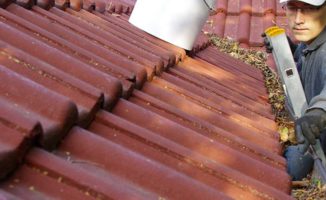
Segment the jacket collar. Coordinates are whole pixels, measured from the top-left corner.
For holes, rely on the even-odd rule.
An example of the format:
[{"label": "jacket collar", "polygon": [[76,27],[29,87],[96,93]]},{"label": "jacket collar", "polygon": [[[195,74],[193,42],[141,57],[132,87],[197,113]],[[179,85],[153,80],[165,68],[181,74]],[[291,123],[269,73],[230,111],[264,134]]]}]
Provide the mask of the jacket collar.
[{"label": "jacket collar", "polygon": [[307,48],[304,51],[305,54],[309,52],[313,51],[320,47],[322,44],[326,42],[326,26],[323,31],[318,35],[316,39],[314,39],[312,43],[308,45],[307,44]]}]

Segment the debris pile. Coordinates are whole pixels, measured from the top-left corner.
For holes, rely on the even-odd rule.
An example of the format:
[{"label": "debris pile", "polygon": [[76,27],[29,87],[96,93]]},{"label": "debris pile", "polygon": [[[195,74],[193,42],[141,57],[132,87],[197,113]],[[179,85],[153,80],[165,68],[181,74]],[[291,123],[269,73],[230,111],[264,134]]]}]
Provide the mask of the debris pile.
[{"label": "debris pile", "polygon": [[300,187],[292,189],[292,196],[296,198],[298,200],[325,200],[326,198],[326,185],[322,186],[321,182],[319,180],[311,179],[309,180],[304,180],[299,182],[303,183],[301,182],[306,182],[306,184],[302,184]]},{"label": "debris pile", "polygon": [[221,38],[210,34],[210,40],[214,46],[216,46],[221,52],[227,53],[233,57],[241,60],[244,62],[261,70],[264,75],[265,79],[265,85],[268,91],[269,97],[269,102],[276,117],[276,122],[278,125],[281,138],[281,142],[285,143],[286,145],[291,144],[296,142],[294,131],[294,123],[290,118],[285,108],[285,97],[283,89],[279,79],[277,78],[277,74],[267,66],[266,61],[268,56],[265,52],[249,49],[241,48],[238,43],[229,38]]}]

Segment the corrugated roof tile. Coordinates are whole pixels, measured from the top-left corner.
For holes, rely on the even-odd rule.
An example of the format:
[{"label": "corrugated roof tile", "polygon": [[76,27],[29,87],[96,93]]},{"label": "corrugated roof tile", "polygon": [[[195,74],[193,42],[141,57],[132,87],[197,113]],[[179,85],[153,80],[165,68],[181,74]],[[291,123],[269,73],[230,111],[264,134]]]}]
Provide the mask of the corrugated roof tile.
[{"label": "corrugated roof tile", "polygon": [[14,200],[21,200],[21,198],[18,198],[18,197],[11,194],[5,191],[0,189],[0,198],[7,200],[7,199]]},{"label": "corrugated roof tile", "polygon": [[[166,139],[138,126],[132,125],[127,122],[108,113],[100,113],[99,118],[94,123],[94,128],[90,128],[94,131],[101,134],[104,138],[112,138],[117,142],[123,142],[123,139],[115,140],[115,138],[120,138],[123,136],[127,139],[132,141],[123,145],[133,149],[136,148],[144,152],[146,147],[153,149],[152,151],[146,150],[147,154],[151,152],[155,149],[165,155],[167,154],[169,158],[177,159],[177,163],[171,163],[169,164],[164,161],[165,165],[174,165],[174,169],[182,170],[182,172],[193,178],[212,186],[227,195],[234,198],[249,199],[256,199],[266,195],[280,195],[286,198],[280,191],[274,193],[272,188],[267,189],[263,184],[258,184],[254,180],[240,174],[236,171],[227,168],[218,163],[212,161],[198,152],[194,152],[190,153],[188,148]],[[145,147],[137,147],[135,142],[147,144]],[[260,193],[258,188],[264,188],[264,192]],[[160,159],[164,158],[160,156],[158,157],[154,157],[154,159]],[[185,196],[179,196],[180,200],[186,198]],[[192,167],[184,169],[184,165]],[[189,184],[189,180],[185,180],[185,184]],[[190,142],[193,137],[187,137]],[[192,141],[197,143],[197,148],[199,148],[197,141]],[[164,186],[163,188],[169,188],[169,186]],[[189,192],[192,194],[196,192],[196,191]],[[246,186],[241,189],[241,185]],[[181,162],[185,164],[176,164]],[[249,192],[254,190],[258,192]]]},{"label": "corrugated roof tile", "polygon": [[[218,112],[221,112],[215,109],[208,106],[204,107],[204,105],[199,105],[191,101],[186,98],[181,98],[183,97],[170,92],[163,88],[159,87],[155,84],[146,84],[143,89],[143,91],[151,95],[161,99],[189,114],[190,115],[196,116],[210,122],[219,127],[232,133],[234,133],[238,136],[246,139],[264,147],[269,149],[274,152],[280,152],[281,148],[278,142],[268,136],[265,134],[258,133],[263,130],[254,131],[249,128],[249,124],[241,124],[241,121],[236,120],[237,122],[232,121],[226,118]],[[261,138],[264,138],[263,142]]]},{"label": "corrugated roof tile", "polygon": [[[169,52],[173,52],[176,58],[175,63],[176,63],[185,58],[185,50],[168,43],[158,39],[142,31],[134,26],[130,25],[130,23],[124,19],[120,18],[119,16],[115,16],[108,13],[104,13],[94,12],[92,13],[98,16],[115,25],[116,28],[121,27],[121,29],[124,29],[136,36],[140,38],[144,41],[148,41],[148,42],[156,45],[168,51]],[[84,12],[86,11],[82,11],[80,12]]]},{"label": "corrugated roof tile", "polygon": [[[99,112],[98,117],[100,125],[105,127],[99,128],[100,136],[89,132],[77,131],[69,136],[68,141],[64,142],[60,149],[64,152],[69,152],[72,160],[77,160],[86,164],[79,164],[84,170],[91,169],[87,174],[104,179],[107,183],[113,182],[116,187],[123,183],[123,187],[120,186],[120,191],[124,193],[126,189],[126,194],[119,194],[119,196],[114,196],[107,191],[108,197],[125,199],[129,196],[139,196],[140,199],[148,199],[156,197],[177,199],[190,198],[200,198],[211,199],[220,198],[224,199],[225,195],[219,192],[208,185],[194,179],[180,172],[174,168],[163,164],[150,158],[149,156],[143,155],[136,150],[138,144],[143,144],[142,151],[146,150],[157,151],[164,155],[175,154],[173,151],[169,152],[164,152],[166,147],[162,143],[171,142],[144,129],[131,124],[124,120],[109,113],[103,112]],[[113,134],[121,140],[116,141],[109,138]],[[92,183],[96,186],[100,184],[98,178]],[[127,181],[117,181],[118,185],[114,183],[115,176],[117,180],[124,179]],[[127,141],[131,142],[130,147],[125,145]],[[95,146],[89,144],[89,140],[93,141]],[[81,145],[84,146],[84,150],[78,147]],[[128,187],[131,191],[128,195]],[[172,157],[175,161],[178,159]],[[103,159],[106,157],[111,159]],[[180,190],[185,192],[180,193]],[[107,190],[108,188],[102,187]]]},{"label": "corrugated roof tile", "polygon": [[[78,11],[82,9],[83,3],[83,1],[81,0],[70,0],[69,2],[69,6],[70,8]],[[50,9],[50,8],[51,7],[47,8]]]},{"label": "corrugated roof tile", "polygon": [[[262,182],[266,182],[270,185],[286,192],[288,190],[287,183],[288,178],[287,174],[276,168],[269,166],[247,156],[246,154],[240,153],[220,143],[215,141],[204,135],[198,134],[194,131],[183,126],[171,120],[164,118],[159,115],[125,101],[120,101],[113,111],[113,113],[130,121],[135,123],[139,126],[142,126],[164,137],[190,149],[195,149],[197,152],[218,163],[226,166],[249,176]],[[270,171],[272,174],[264,174],[263,171]],[[251,167],[255,165],[255,170]],[[143,116],[140,119],[139,115]],[[239,162],[234,162],[235,159]]]},{"label": "corrugated roof tile", "polygon": [[271,1],[265,0],[264,3],[264,8],[265,6],[264,11],[265,15],[267,13],[271,13],[276,14],[277,4],[278,0],[269,0]]},{"label": "corrugated roof tile", "polygon": [[[0,31],[2,35],[1,39],[15,47],[20,49],[66,72],[87,82],[104,91],[105,99],[105,103],[107,107],[111,106],[116,100],[118,95],[117,94],[121,93],[121,84],[116,79],[109,75],[105,74],[74,58],[55,48],[48,45],[43,42],[33,38],[25,33],[14,28],[2,22],[0,22],[1,27]],[[71,67],[72,65],[79,66],[78,67]]]},{"label": "corrugated roof tile", "polygon": [[117,0],[113,0],[111,1],[105,1],[106,5],[107,3],[106,10],[111,13],[116,13],[120,14],[123,13],[128,14],[132,12],[133,6],[135,2],[134,0],[132,3],[124,1]]},{"label": "corrugated roof tile", "polygon": [[226,13],[228,8],[228,1],[226,0],[218,0],[220,1],[216,1],[215,8],[217,11],[218,12],[222,12]]},{"label": "corrugated roof tile", "polygon": [[184,72],[180,72],[179,70],[171,69],[170,68],[169,72],[174,75],[203,89],[211,92],[223,98],[225,98],[234,103],[260,114],[269,118],[273,118],[272,114],[268,110],[269,108],[248,98],[238,94],[239,93],[233,93],[229,91],[225,88],[207,81],[206,79],[201,77],[197,75],[191,74]]},{"label": "corrugated roof tile", "polygon": [[266,91],[264,87],[255,87],[258,85],[253,84],[252,79],[248,79],[248,77],[243,78],[234,74],[224,71],[215,67],[210,64],[205,62],[201,62],[190,58],[181,63],[173,68],[184,73],[192,74],[201,78],[204,78],[206,82],[213,86],[213,85],[219,87],[223,88],[223,90],[228,91],[237,91],[241,95],[253,100],[258,100],[258,102],[263,104],[268,105],[268,103],[260,100],[262,96],[266,96]]},{"label": "corrugated roof tile", "polygon": [[[0,140],[0,166],[3,180],[0,184],[0,198],[27,199],[113,199],[117,198],[132,199],[290,199],[290,179],[287,173],[285,160],[281,155],[282,148],[267,98],[262,74],[257,70],[209,46],[210,42],[203,32],[199,35],[192,51],[186,51],[149,35],[128,23],[128,18],[136,0],[42,1],[22,1],[17,2],[26,7],[4,3],[0,13],[0,80],[1,84],[0,107],[5,107],[0,112],[0,129],[5,130],[5,135],[16,134],[9,142],[4,135]],[[229,32],[242,42],[242,46],[258,45],[256,28],[260,30],[273,19],[283,20],[285,16],[265,10],[272,4],[266,1],[228,1],[222,0],[217,2],[217,14],[210,19],[220,19],[219,23],[213,20],[207,27],[225,37]],[[48,137],[47,144],[42,140],[51,130],[56,132],[55,138]],[[27,142],[42,139],[39,147]],[[30,137],[20,135],[23,128]],[[7,166],[2,164],[7,158],[11,160]],[[9,153],[2,154],[4,148]],[[31,117],[25,121],[26,115]]]},{"label": "corrugated roof tile", "polygon": [[259,146],[234,134],[224,130],[205,120],[197,116],[189,115],[189,114],[174,106],[166,103],[163,101],[142,92],[135,92],[130,99],[130,101],[135,103],[164,117],[178,123],[199,133],[211,139],[211,141],[215,141],[238,151],[242,152],[251,157],[266,163],[280,169],[284,169],[285,165],[285,160],[281,157],[271,151],[265,149]]},{"label": "corrugated roof tile", "polygon": [[253,13],[252,12],[252,0],[241,0],[240,3],[240,10],[239,8],[240,13],[245,12],[249,14]]},{"label": "corrugated roof tile", "polygon": [[[68,99],[68,98],[53,92],[38,84],[0,65],[0,75],[2,83],[7,83],[5,84],[0,84],[2,96],[5,100],[10,102],[19,109],[27,116],[37,121],[40,121],[43,128],[43,133],[40,139],[40,144],[47,149],[53,149],[62,138],[77,120],[77,109],[74,103]],[[43,100],[47,98],[47,102]]]},{"label": "corrugated roof tile", "polygon": [[35,137],[40,135],[42,133],[42,129],[40,123],[36,120],[23,113],[16,107],[11,103],[4,98],[0,97],[0,128],[1,132],[0,147],[0,179],[4,178],[10,173],[15,170],[17,165],[21,163],[28,149],[32,146],[35,141]]},{"label": "corrugated roof tile", "polygon": [[165,65],[169,66],[173,66],[175,63],[176,58],[174,54],[163,49],[145,40],[145,41],[124,29],[116,26],[116,25],[109,22],[88,12],[83,11],[77,12],[70,9],[68,9],[65,11],[81,19],[86,22],[91,23],[94,27],[99,29],[103,31],[104,32],[109,33],[123,40],[128,42],[128,43],[138,47],[152,54],[162,58],[167,64]]},{"label": "corrugated roof tile", "polygon": [[[82,47],[88,42],[86,40],[83,46],[77,44],[81,43],[76,41],[75,35],[72,34],[66,30],[62,27],[53,23],[53,21],[47,20],[36,14],[32,12],[17,6],[12,5],[6,9],[15,15],[20,17],[13,20],[15,23],[19,23],[22,28],[26,29],[30,29],[30,35],[36,35],[44,40],[48,44],[59,49],[64,52],[90,65],[99,70],[109,74],[119,79],[123,79],[133,81],[135,81],[138,88],[140,88],[143,83],[146,79],[146,73],[145,69],[141,68],[136,68],[128,69],[129,65],[125,64],[126,65],[117,65],[109,60],[98,56],[92,51]],[[15,18],[11,16],[6,19]],[[10,14],[6,13],[6,17]]]},{"label": "corrugated roof tile", "polygon": [[[64,9],[68,7],[69,5],[69,0],[54,0],[55,4],[54,2],[54,6],[59,8]],[[53,2],[53,0],[48,0],[51,2]],[[86,3],[86,0],[85,1]]]},{"label": "corrugated roof tile", "polygon": [[[54,177],[45,169],[40,169],[34,166],[31,166],[24,164],[16,174],[10,178],[6,184],[2,184],[2,188],[7,191],[3,194],[14,194],[14,198],[13,195],[3,199],[6,199],[48,199],[52,198],[59,199],[82,199],[89,200],[94,198],[89,195],[86,191],[84,192],[79,189],[62,183],[62,177]],[[55,160],[53,159],[50,161],[55,165]],[[1,190],[0,193],[4,193]],[[31,151],[36,151],[35,149]],[[59,166],[62,168],[63,166]],[[37,157],[40,158],[40,156]]]},{"label": "corrugated roof tile", "polygon": [[88,22],[82,21],[82,20],[56,8],[50,8],[50,12],[64,20],[66,25],[67,23],[69,27],[75,26],[74,27],[75,30],[79,30],[78,29],[88,36],[93,35],[99,37],[102,41],[104,40],[107,44],[109,40],[113,47],[114,48],[119,50],[117,51],[123,52],[127,55],[135,55],[131,58],[138,60],[140,60],[146,64],[150,64],[151,67],[156,67],[157,72],[160,73],[167,64],[168,66],[168,60],[164,60],[161,56],[161,58],[143,49],[128,43],[122,39],[118,37],[103,31],[94,32],[94,29],[98,28],[93,26]]},{"label": "corrugated roof tile", "polygon": [[52,66],[46,63],[41,61],[34,57],[10,45],[0,41],[0,58],[3,65],[21,75],[42,85],[50,90],[54,91],[70,98],[75,102],[78,109],[78,124],[84,126],[90,123],[94,117],[94,115],[97,111],[103,104],[104,99],[103,95],[100,90],[63,72]]},{"label": "corrugated roof tile", "polygon": [[222,36],[232,38],[233,40],[237,40],[238,39],[237,36],[239,30],[238,28],[239,20],[239,16],[237,15],[227,15],[226,17],[225,24],[224,35]]},{"label": "corrugated roof tile", "polygon": [[[260,46],[263,40],[263,39],[261,36],[265,29],[264,18],[257,16],[252,16],[251,18],[250,27],[250,31],[247,32],[251,35],[248,42],[250,46]],[[267,16],[267,15],[268,14],[264,15]],[[268,27],[268,26],[269,25],[265,26]],[[270,21],[269,19],[268,21]]]},{"label": "corrugated roof tile", "polygon": [[[83,37],[91,40],[99,44],[105,48],[116,53],[126,57],[127,58],[134,61],[146,66],[149,70],[149,74],[152,74],[151,69],[159,73],[162,71],[164,64],[163,60],[157,59],[153,54],[149,58],[143,57],[143,53],[145,56],[150,54],[135,47],[131,48],[136,51],[135,52],[127,48],[131,46],[125,42],[121,43],[118,43],[123,41],[119,40],[110,40],[109,34],[100,31],[95,33],[87,24],[81,23],[85,25],[81,27],[73,23],[71,23],[70,19],[77,21],[74,17],[58,9],[54,8],[50,10],[52,12],[47,12],[41,9],[35,8],[35,11],[57,21],[64,26],[76,32]],[[61,17],[65,16],[66,19]],[[88,28],[89,30],[85,29]]]},{"label": "corrugated roof tile", "polygon": [[[53,6],[54,6],[55,2],[52,0],[37,0],[36,3],[36,5],[44,9],[48,9]],[[72,2],[73,3],[71,0],[70,2],[70,6]]]},{"label": "corrugated roof tile", "polygon": [[247,12],[241,12],[240,16],[239,17],[239,23],[237,39],[240,43],[248,44],[249,42],[250,37],[251,19],[251,13]]},{"label": "corrugated roof tile", "polygon": [[[33,148],[26,158],[26,163],[18,173],[13,176],[19,180],[19,184],[15,184],[13,188],[5,187],[7,191],[22,197],[32,199],[37,199],[39,194],[43,198],[78,199],[85,199],[89,198],[94,199],[115,199],[119,198],[126,199],[132,198],[136,199],[153,198],[150,192],[139,189],[132,184],[127,182],[113,174],[100,172],[106,170],[100,165],[109,161],[103,158],[103,156],[93,156],[111,152],[113,153],[117,152],[121,152],[121,148],[117,145],[82,129],[72,129],[72,133],[68,135],[67,139],[69,142],[68,149],[64,142],[61,149],[70,150],[61,153],[58,149],[58,156],[40,149]],[[99,152],[91,151],[84,151],[81,155],[93,155],[87,160],[83,159],[80,155],[79,151],[84,149],[89,150],[90,148],[100,150]],[[95,146],[89,144],[89,141],[94,141]],[[93,163],[99,160],[99,166]],[[47,183],[55,186],[47,187]],[[32,177],[30,171],[34,171]],[[81,144],[85,148],[80,148]],[[39,184],[41,182],[46,184]]]},{"label": "corrugated roof tile", "polygon": [[263,87],[264,83],[264,78],[262,72],[258,69],[248,65],[237,59],[235,59],[231,57],[225,53],[221,52],[216,48],[212,47],[209,47],[204,50],[198,53],[197,53],[195,58],[198,60],[198,58],[202,59],[211,64],[218,67],[219,68],[234,74],[241,77],[245,79],[251,79],[251,81],[254,81],[254,84],[258,84],[262,89]]},{"label": "corrugated roof tile", "polygon": [[211,91],[206,88],[199,85],[194,84],[177,76],[171,75],[173,74],[163,73],[161,77],[163,79],[169,83],[173,83],[174,85],[184,89],[194,94],[207,100],[211,103],[213,103],[215,107],[222,111],[229,113],[233,113],[233,112],[241,115],[249,119],[262,120],[263,124],[273,130],[275,130],[276,126],[275,121],[259,114],[258,114],[242,105],[237,104],[227,97],[224,97],[218,94]]},{"label": "corrugated roof tile", "polygon": [[[232,112],[228,109],[223,107],[217,103],[211,101],[199,95],[198,95],[191,90],[187,88],[177,85],[165,80],[169,80],[171,79],[166,79],[164,80],[160,78],[153,78],[155,79],[151,82],[158,86],[167,90],[168,92],[173,93],[186,99],[210,110],[214,112],[219,114],[224,117],[229,118],[230,121],[232,121],[236,122],[240,124],[243,124],[249,127],[255,127],[259,129],[255,131],[262,131],[268,133],[270,133],[270,135],[277,135],[277,133],[275,133],[275,126],[268,126],[267,124],[261,125],[257,123],[256,119],[252,120],[253,116],[247,117],[241,115],[237,115],[237,114]],[[169,75],[164,73],[163,77],[167,77]],[[273,125],[275,125],[275,122],[273,122]],[[269,121],[268,119],[265,121]]]},{"label": "corrugated roof tile", "polygon": [[252,0],[252,4],[251,2],[252,8],[252,15],[255,16],[262,16],[264,12],[264,6],[265,0]]},{"label": "corrugated roof tile", "polygon": [[[232,0],[228,1],[222,0],[218,0],[215,6],[217,14],[210,17],[204,29],[207,33],[213,33],[221,37],[229,37],[236,41],[240,42],[241,47],[259,47],[263,46],[263,41],[260,35],[264,32],[265,29],[271,26],[276,25],[286,28],[288,35],[290,32],[284,24],[282,20],[277,20],[278,18],[285,19],[285,12],[282,8],[278,0],[244,0],[246,1]],[[215,24],[212,28],[207,24]]]},{"label": "corrugated roof tile", "polygon": [[239,15],[241,7],[240,6],[241,1],[239,0],[233,0],[231,1],[227,1],[227,13],[231,15]]},{"label": "corrugated roof tile", "polygon": [[[126,126],[127,122],[122,121],[118,118],[120,122],[118,126],[114,123],[116,123],[115,117],[107,113],[99,118],[102,129],[97,129],[97,131],[102,130],[101,133],[106,135],[113,134],[113,138],[117,137],[121,134],[125,135],[126,133],[130,137],[135,139],[143,143],[147,144],[146,146],[157,149],[163,153],[167,154],[191,165],[191,169],[195,170],[198,167],[204,174],[208,173],[216,179],[214,182],[202,179],[207,176],[197,174],[195,178],[205,182],[207,184],[211,185],[215,185],[215,189],[219,190],[233,198],[243,196],[244,199],[253,199],[262,194],[256,194],[252,193],[248,190],[248,186],[253,187],[259,190],[257,185],[253,186],[255,181],[251,182],[253,180],[248,177],[244,177],[235,171],[228,169],[223,166],[219,164],[221,162],[212,162],[205,156],[204,158],[202,153],[198,154],[194,152],[190,153],[187,153],[188,150],[183,147],[184,144],[181,146],[175,143],[171,143],[171,140],[161,139],[157,138],[157,134],[151,135],[153,136],[148,135],[150,132],[143,130],[137,130],[140,128]],[[179,139],[183,143],[192,140],[192,137],[186,137],[185,140]],[[111,131],[104,127],[109,127],[113,125],[113,129],[118,131]],[[241,189],[241,182],[246,182],[246,187]],[[203,151],[205,149],[199,150],[200,147],[194,143],[199,151]],[[129,135],[131,134],[142,135],[140,139],[139,136]],[[127,146],[132,148],[132,143]],[[170,133],[170,134],[172,138],[174,133]],[[259,184],[259,187],[264,187],[263,185]],[[222,184],[223,186],[218,187],[219,184]],[[166,134],[161,136],[168,137]],[[207,154],[212,156],[216,159],[212,154]],[[158,157],[154,159],[159,159],[162,157]],[[280,191],[276,193],[281,194]],[[118,140],[118,141],[122,142],[122,140]],[[187,176],[191,176],[189,173]],[[248,184],[249,181],[252,184]],[[231,187],[233,192],[231,192]],[[174,136],[176,138],[177,135]],[[236,194],[234,192],[237,191]],[[178,133],[181,134],[182,132]],[[228,163],[231,164],[232,162]],[[197,164],[202,163],[199,165]]]},{"label": "corrugated roof tile", "polygon": [[25,8],[29,8],[34,5],[34,2],[31,0],[18,0],[14,3],[16,3],[21,6]]}]

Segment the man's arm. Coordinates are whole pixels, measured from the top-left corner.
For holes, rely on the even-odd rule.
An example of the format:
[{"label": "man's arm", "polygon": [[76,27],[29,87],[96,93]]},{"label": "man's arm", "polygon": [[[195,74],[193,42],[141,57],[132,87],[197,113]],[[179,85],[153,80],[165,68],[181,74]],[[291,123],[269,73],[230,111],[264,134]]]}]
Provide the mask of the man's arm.
[{"label": "man's arm", "polygon": [[[326,128],[326,67],[323,66],[319,71],[320,79],[322,82],[320,83],[322,89],[320,93],[312,98],[304,115],[295,122],[295,126],[298,142],[303,143],[305,138],[311,145],[316,143],[315,139],[319,137],[321,132]],[[326,65],[326,59],[324,56],[320,61],[319,65]]]}]

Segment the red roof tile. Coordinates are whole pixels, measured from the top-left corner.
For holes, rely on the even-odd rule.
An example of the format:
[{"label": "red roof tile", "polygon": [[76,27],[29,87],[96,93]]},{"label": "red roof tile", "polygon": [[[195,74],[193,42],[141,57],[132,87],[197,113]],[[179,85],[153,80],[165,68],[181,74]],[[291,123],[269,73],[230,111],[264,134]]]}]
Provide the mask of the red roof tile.
[{"label": "red roof tile", "polygon": [[215,48],[213,47],[209,47],[204,50],[196,54],[196,59],[200,58],[201,59],[216,66],[222,70],[224,70],[234,74],[238,77],[240,76],[244,79],[248,79],[252,81],[255,85],[257,84],[261,86],[263,86],[264,79],[263,75],[260,70],[257,69],[249,66],[241,61],[226,55],[226,54],[219,51]]},{"label": "red roof tile", "polygon": [[[121,62],[117,59],[112,61],[98,56],[97,52],[101,53],[100,48],[96,48],[95,45],[86,40],[81,45],[79,41],[83,39],[72,33],[63,28],[63,27],[53,23],[53,21],[48,20],[32,12],[22,8],[18,6],[11,6],[6,9],[24,19],[24,21],[17,19],[17,21],[22,21],[21,23],[26,27],[33,30],[34,33],[39,35],[49,41],[48,45],[55,44],[53,46],[58,48],[67,53],[75,56],[79,59],[107,73],[120,79],[135,80],[137,87],[141,87],[141,85],[146,79],[146,73],[144,69],[140,67],[138,70],[133,67],[134,72],[131,72],[129,65],[131,63],[125,63]],[[63,37],[64,39],[60,38]]]},{"label": "red roof tile", "polygon": [[285,13],[281,6],[278,2],[280,0],[241,0],[232,0],[228,1],[224,0],[218,0],[215,7],[217,11],[216,15],[210,17],[209,24],[213,24],[215,26],[206,25],[205,30],[209,33],[214,33],[221,37],[229,37],[236,41],[240,42],[241,46],[246,47],[252,47],[263,46],[263,41],[260,35],[264,32],[265,29],[276,24],[287,29],[286,24],[283,20],[285,20]]},{"label": "red roof tile", "polygon": [[5,177],[16,168],[17,165],[21,163],[26,152],[29,148],[33,145],[35,137],[42,133],[42,129],[40,125],[36,119],[30,118],[27,114],[20,111],[20,109],[14,106],[3,98],[1,96],[0,101],[0,128],[1,132],[0,149],[0,179]]},{"label": "red roof tile", "polygon": [[[0,29],[2,37],[1,39],[14,46],[22,50],[27,52],[32,55],[60,69],[89,83],[93,84],[104,91],[106,103],[108,105],[112,104],[116,99],[117,94],[121,91],[121,87],[120,83],[116,79],[111,76],[107,74],[102,73],[83,62],[61,51],[54,47],[52,47],[20,30],[18,30],[6,23],[0,22],[1,29]],[[72,65],[78,66],[78,68],[74,68],[70,67]]]},{"label": "red roof tile", "polygon": [[[122,135],[128,140],[133,140],[123,145],[136,151],[134,148],[137,148],[144,153],[147,152],[147,157],[152,159],[147,161],[151,163],[158,159],[162,159],[167,156],[170,160],[165,160],[164,164],[169,166],[179,171],[180,170],[188,176],[192,177],[192,181],[198,180],[214,187],[231,197],[239,197],[243,195],[248,199],[254,199],[255,194],[250,192],[250,187],[257,187],[255,181],[241,175],[236,171],[225,168],[220,162],[213,162],[205,156],[205,149],[210,147],[198,146],[198,140],[193,141],[192,137],[179,138],[182,142],[181,145],[176,141],[177,136],[170,132],[171,136],[175,138],[173,141],[169,136],[169,140],[165,139],[166,135],[159,136],[150,132],[147,130],[131,124],[108,113],[101,113],[100,118],[94,122],[94,128],[90,129],[101,134],[101,136],[109,139],[113,137],[115,142],[123,142]],[[197,152],[189,152],[189,144],[186,144],[187,142],[186,138],[188,138],[188,142],[195,142],[192,148],[196,148]],[[161,153],[163,157],[159,156],[148,156],[155,149]],[[162,183],[161,188],[177,187],[171,181],[170,184],[166,185]],[[147,146],[139,147],[134,143],[137,141],[146,145]],[[283,196],[281,191],[278,192],[272,195],[279,195]],[[214,158],[214,154],[210,154],[208,150],[206,154]],[[185,184],[191,184],[190,180],[185,180]],[[246,187],[241,189],[241,181]],[[270,190],[268,193],[273,191],[275,189],[269,188],[271,189],[264,188]],[[143,167],[144,173],[146,173],[146,167]],[[170,159],[177,160],[171,163]],[[197,193],[195,191],[189,192],[190,193]],[[232,163],[229,159],[229,165]],[[265,187],[261,184],[259,187]],[[173,192],[173,190],[165,190],[168,191]],[[181,135],[183,132],[179,132]],[[191,136],[197,136],[191,134]],[[216,156],[220,154],[215,154]]]},{"label": "red roof tile", "polygon": [[[185,55],[185,50],[170,44],[157,39],[153,36],[149,35],[143,31],[133,26],[131,26],[129,22],[125,20],[122,16],[114,16],[106,12],[107,13],[92,12],[92,15],[93,14],[100,17],[106,21],[110,23],[115,25],[115,28],[121,30],[121,31],[125,30],[126,32],[133,33],[131,34],[138,37],[135,38],[141,38],[143,42],[148,42],[152,46],[156,45],[157,47],[158,48],[166,50],[169,52],[173,52],[173,53],[176,58],[175,63],[179,62],[179,61],[184,59]],[[81,10],[80,12],[84,13],[85,11]],[[127,20],[128,18],[130,16],[127,16]]]},{"label": "red roof tile", "polygon": [[70,98],[75,102],[78,109],[78,115],[79,115],[77,123],[83,126],[89,124],[94,117],[94,113],[101,107],[102,107],[104,99],[103,94],[100,90],[74,77],[59,70],[51,65],[41,61],[34,57],[6,43],[0,41],[1,48],[1,53],[0,58],[3,65],[21,75],[26,77],[31,80],[38,83],[51,90]]},{"label": "red roof tile", "polygon": [[[135,103],[147,109],[157,113],[165,117],[186,127],[194,130],[210,138],[230,147],[239,151],[245,151],[247,155],[249,155],[259,159],[264,162],[274,165],[277,167],[283,168],[285,165],[283,158],[273,153],[269,149],[268,151],[264,148],[262,148],[255,144],[245,139],[243,139],[231,132],[226,131],[219,127],[212,124],[200,117],[190,115],[183,111],[179,108],[169,104],[165,102],[147,94],[139,91],[135,91],[130,99],[130,101]],[[256,148],[260,150],[250,150]]]},{"label": "red roof tile", "polygon": [[[41,122],[43,130],[42,136],[40,138],[40,144],[47,149],[53,149],[56,145],[73,125],[77,118],[77,109],[74,103],[67,98],[54,92],[49,90],[42,86],[0,65],[0,76],[2,83],[0,87],[2,98],[14,105],[27,117]],[[47,99],[47,101],[43,100]]]},{"label": "red roof tile", "polygon": [[[266,101],[267,96],[262,75],[259,71],[211,47],[206,36],[201,33],[189,58],[184,50],[153,37],[129,24],[128,19],[135,0],[93,1],[37,1],[37,6],[33,6],[33,1],[18,0],[16,4],[4,5],[0,12],[0,130],[5,133],[0,137],[0,198],[25,199],[45,199],[49,198],[68,199],[225,199],[290,199],[290,180],[285,170],[285,159],[280,155],[282,150],[270,106]],[[260,28],[270,21],[259,22],[259,18],[276,13],[267,1],[221,1],[217,2],[218,12],[213,18],[223,20],[212,23],[217,33],[229,32],[246,45],[251,45],[259,31],[252,31],[252,27]]]}]

